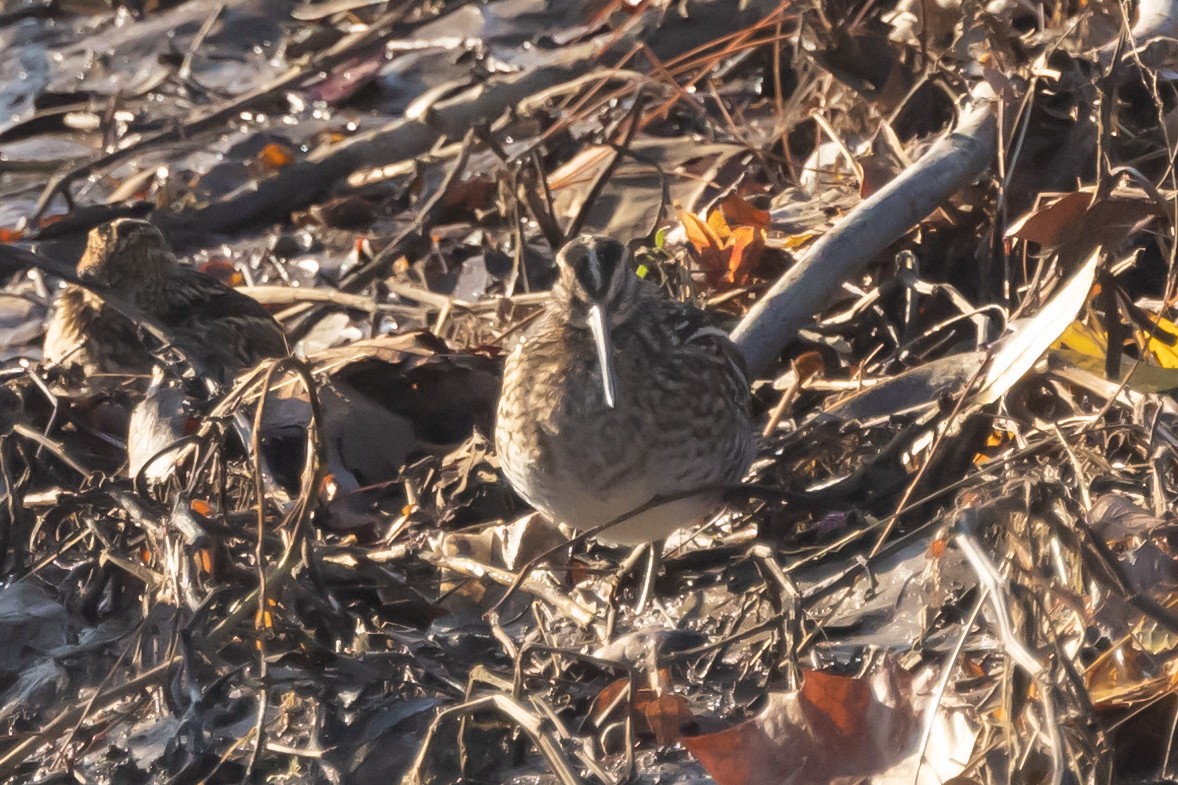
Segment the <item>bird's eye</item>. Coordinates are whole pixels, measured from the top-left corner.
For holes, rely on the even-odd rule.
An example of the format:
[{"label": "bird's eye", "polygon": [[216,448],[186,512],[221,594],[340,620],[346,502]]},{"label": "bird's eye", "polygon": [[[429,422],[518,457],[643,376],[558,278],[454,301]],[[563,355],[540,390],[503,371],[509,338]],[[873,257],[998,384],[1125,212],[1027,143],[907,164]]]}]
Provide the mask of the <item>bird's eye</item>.
[{"label": "bird's eye", "polygon": [[619,264],[621,263],[623,255],[623,247],[618,243],[611,241],[607,241],[598,244],[596,250],[599,264],[603,273],[603,278],[607,279],[611,278]]}]

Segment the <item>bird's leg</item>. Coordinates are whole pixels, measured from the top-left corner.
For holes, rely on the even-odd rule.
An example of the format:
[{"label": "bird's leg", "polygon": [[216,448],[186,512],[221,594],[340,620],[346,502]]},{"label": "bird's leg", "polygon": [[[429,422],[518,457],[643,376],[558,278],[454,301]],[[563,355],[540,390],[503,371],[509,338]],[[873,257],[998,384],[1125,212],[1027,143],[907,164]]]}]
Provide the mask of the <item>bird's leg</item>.
[{"label": "bird's leg", "polygon": [[644,573],[635,607],[635,612],[640,615],[645,609],[647,603],[653,595],[655,582],[661,565],[661,556],[664,545],[664,540],[657,540],[642,546],[638,546],[634,551],[639,552],[645,549],[647,558]]},{"label": "bird's leg", "polygon": [[661,555],[663,548],[663,539],[634,547],[628,555],[619,566],[617,577],[619,584],[625,576],[633,572],[642,564],[642,572],[635,609],[635,613],[641,613],[653,594],[654,585],[661,563]]},{"label": "bird's leg", "polygon": [[618,563],[617,567],[602,577],[604,585],[599,593],[607,610],[607,629],[611,631],[618,607],[615,600],[623,583],[630,574],[634,572],[640,563],[644,563],[644,575],[639,590],[639,610],[641,610],[650,592],[650,586],[654,582],[649,578],[650,568],[649,564],[651,557],[647,554],[655,546],[651,544],[644,544],[635,547]]}]

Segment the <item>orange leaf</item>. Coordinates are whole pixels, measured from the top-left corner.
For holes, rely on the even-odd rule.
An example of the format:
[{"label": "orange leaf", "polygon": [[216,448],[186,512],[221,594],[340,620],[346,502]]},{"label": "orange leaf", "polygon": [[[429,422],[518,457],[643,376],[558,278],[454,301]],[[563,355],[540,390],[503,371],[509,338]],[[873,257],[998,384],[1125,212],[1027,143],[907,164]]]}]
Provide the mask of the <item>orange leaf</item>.
[{"label": "orange leaf", "polygon": [[244,277],[229,259],[222,257],[214,257],[198,266],[199,271],[216,279],[229,286],[239,286],[245,283]]},{"label": "orange leaf", "polygon": [[211,548],[202,548],[193,554],[193,559],[199,571],[204,574],[211,574],[213,570],[213,553]]},{"label": "orange leaf", "polygon": [[732,230],[725,218],[724,214],[722,209],[715,209],[708,215],[707,224],[717,238],[723,241],[728,240],[732,234]]},{"label": "orange leaf", "polygon": [[255,611],[254,619],[255,623],[255,628],[262,628],[271,629],[273,626],[273,614],[268,610],[263,613],[260,611]]},{"label": "orange leaf", "polygon": [[769,692],[764,708],[756,717],[717,732],[681,738],[685,746],[696,757],[718,785],[777,785],[785,781],[799,785],[826,785],[835,781],[862,781],[900,762],[910,754],[921,733],[920,717],[908,694],[908,679],[905,673],[885,671],[869,679],[860,680],[811,672],[807,672],[801,692]]},{"label": "orange leaf", "polygon": [[740,226],[751,226],[763,229],[768,227],[771,217],[769,212],[757,208],[736,194],[731,194],[720,203],[719,207],[729,225]]},{"label": "orange leaf", "polygon": [[624,689],[629,685],[629,678],[619,678],[602,689],[594,699],[590,714],[596,723],[602,721],[599,715],[612,708]]},{"label": "orange leaf", "polygon": [[684,697],[670,692],[665,692],[640,703],[639,708],[649,727],[654,734],[659,745],[666,746],[675,743],[680,737],[680,731],[684,726],[694,722],[694,718]]},{"label": "orange leaf", "polygon": [[680,210],[679,215],[680,219],[683,224],[687,237],[697,252],[702,254],[709,249],[718,250],[723,247],[723,243],[710,226],[691,213]]},{"label": "orange leaf", "polygon": [[274,170],[282,168],[289,165],[294,162],[294,157],[292,152],[286,147],[277,143],[272,142],[264,146],[258,153],[257,158],[266,170]]},{"label": "orange leaf", "polygon": [[812,725],[820,725],[825,720],[837,728],[839,734],[849,740],[865,735],[863,724],[866,709],[872,700],[871,686],[869,681],[818,671],[808,671],[805,676],[799,695],[801,709]]},{"label": "orange leaf", "polygon": [[0,243],[10,243],[18,241],[24,236],[24,232],[21,230],[4,227],[0,227]]},{"label": "orange leaf", "polygon": [[[671,676],[666,668],[659,668],[658,675],[659,688],[642,687],[630,698],[637,721],[636,730],[641,733],[652,733],[660,745],[673,744],[678,740],[684,727],[695,723],[695,718],[690,711],[686,699],[670,691]],[[594,723],[600,726],[607,722],[611,714],[619,710],[628,711],[624,704],[629,701],[619,701],[630,683],[630,679],[622,678],[614,681],[601,690],[594,699],[590,714]]]},{"label": "orange leaf", "polygon": [[762,230],[749,226],[741,226],[734,230],[730,239],[731,253],[727,262],[726,281],[731,284],[739,286],[747,282],[749,275],[758,262],[764,247],[764,235]]}]

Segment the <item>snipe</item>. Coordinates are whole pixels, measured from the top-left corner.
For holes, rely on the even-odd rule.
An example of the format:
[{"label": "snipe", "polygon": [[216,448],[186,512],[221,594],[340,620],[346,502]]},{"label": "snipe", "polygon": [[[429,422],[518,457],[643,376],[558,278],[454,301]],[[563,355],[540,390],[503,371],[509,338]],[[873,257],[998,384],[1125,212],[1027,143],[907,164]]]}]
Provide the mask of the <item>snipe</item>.
[{"label": "snipe", "polygon": [[608,237],[582,236],[568,243],[556,256],[560,275],[548,307],[506,361],[495,439],[504,473],[519,494],[544,515],[580,530],[593,529],[656,499],[675,498],[599,533],[600,541],[633,546],[662,539],[676,529],[700,522],[720,501],[722,487],[739,482],[751,461],[753,447],[749,384],[739,352],[723,332],[711,326],[701,309],[668,299],[630,268],[630,254],[623,244]]},{"label": "snipe", "polygon": [[[264,358],[286,355],[287,347],[282,329],[257,301],[192,268],[179,264],[159,230],[147,221],[120,218],[92,229],[88,236],[86,248],[78,264],[79,278],[110,290],[166,327],[178,349],[216,380],[225,381]],[[78,363],[90,373],[149,373],[155,361],[133,321],[81,286],[69,284],[58,298],[51,316],[44,343],[44,359],[53,364]]]}]

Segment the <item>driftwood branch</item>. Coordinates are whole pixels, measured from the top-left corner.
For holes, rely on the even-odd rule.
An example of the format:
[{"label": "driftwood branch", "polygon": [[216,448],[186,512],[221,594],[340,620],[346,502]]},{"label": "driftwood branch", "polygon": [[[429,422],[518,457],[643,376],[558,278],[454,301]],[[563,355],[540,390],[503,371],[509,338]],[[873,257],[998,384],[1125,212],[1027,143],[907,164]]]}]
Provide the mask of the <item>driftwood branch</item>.
[{"label": "driftwood branch", "polygon": [[[784,274],[750,310],[731,335],[755,375],[766,370],[785,347],[838,292],[842,284],[861,271],[888,246],[957,191],[987,171],[997,152],[996,106],[991,102],[977,102],[963,114],[956,130],[935,144],[920,160],[893,181],[854,208],[831,232],[818,241],[804,258]],[[1128,37],[1138,50],[1150,40],[1173,36],[1178,28],[1178,2],[1174,0],[1142,0]],[[1101,50],[1100,59],[1107,64],[1115,48],[1115,40]]]},{"label": "driftwood branch", "polygon": [[843,283],[858,273],[882,251],[949,197],[984,173],[995,158],[997,137],[994,105],[986,102],[976,104],[963,115],[957,129],[936,143],[919,161],[890,183],[854,208],[834,229],[817,242],[803,259],[786,272],[746,315],[732,335],[754,374],[764,371],[799,330],[811,321],[812,315],[835,296]]}]

